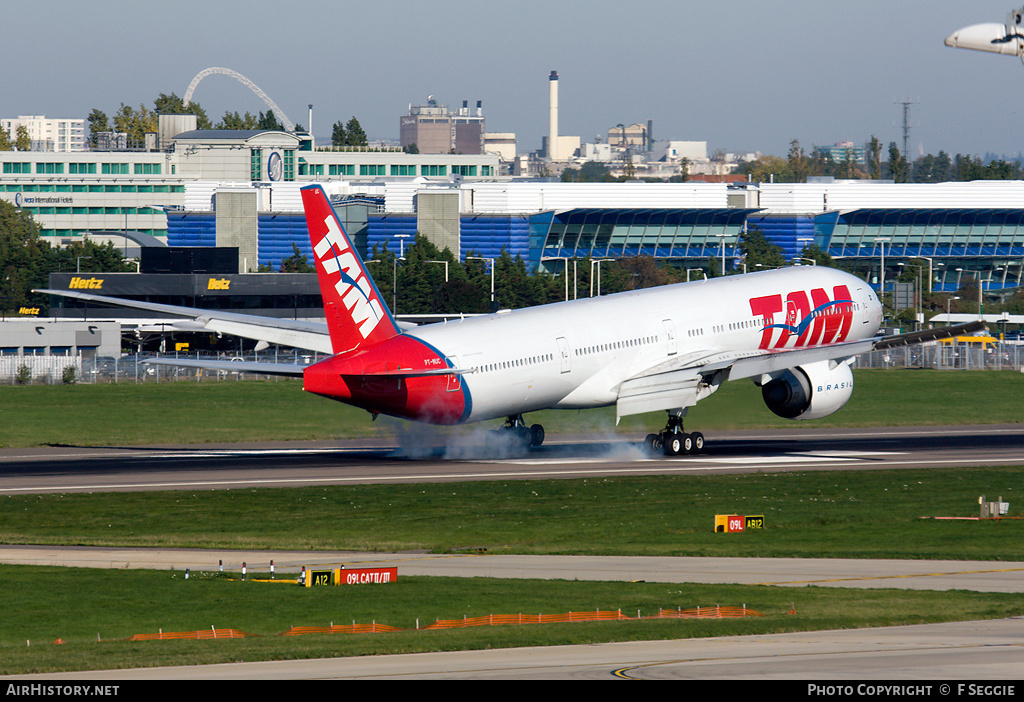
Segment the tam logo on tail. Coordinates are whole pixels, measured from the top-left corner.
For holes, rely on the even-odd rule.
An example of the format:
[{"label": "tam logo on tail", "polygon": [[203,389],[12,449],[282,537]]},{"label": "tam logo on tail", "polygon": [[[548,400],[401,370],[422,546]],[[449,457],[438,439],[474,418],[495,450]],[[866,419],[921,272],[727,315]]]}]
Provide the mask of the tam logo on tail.
[{"label": "tam logo on tail", "polygon": [[360,264],[353,253],[349,248],[333,215],[329,215],[324,221],[326,232],[320,242],[314,245],[314,253],[329,277],[336,273],[340,274],[334,288],[353,318],[363,339],[367,338],[384,316],[380,301],[374,298],[371,284],[363,272]]},{"label": "tam logo on tail", "polygon": [[322,189],[316,186],[302,189],[302,194],[310,236],[316,260],[317,271],[333,348],[337,352],[353,350],[367,342],[376,343],[396,335],[398,330],[381,301],[378,291],[352,247]]}]

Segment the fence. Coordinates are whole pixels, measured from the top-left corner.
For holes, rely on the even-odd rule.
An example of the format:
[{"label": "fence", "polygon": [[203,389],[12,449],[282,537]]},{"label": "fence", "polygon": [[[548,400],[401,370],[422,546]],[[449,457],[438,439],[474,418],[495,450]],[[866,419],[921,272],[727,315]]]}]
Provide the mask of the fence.
[{"label": "fence", "polygon": [[[320,360],[324,355],[308,353],[284,353],[271,351],[257,354],[209,355],[198,353],[159,356],[155,354],[133,354],[116,358],[108,357],[86,358],[79,356],[53,355],[0,356],[0,384],[127,383],[230,381],[249,379],[280,379],[276,376],[229,371],[150,365],[144,362],[152,358],[212,359],[224,361],[252,361],[286,363],[308,363]],[[853,368],[932,368],[942,370],[1011,370],[1024,372],[1024,345],[1004,344],[992,349],[974,349],[961,346],[927,344],[875,351],[860,355],[854,364]]]},{"label": "fence", "polygon": [[873,351],[859,356],[853,366],[855,368],[932,368],[942,370],[1005,370],[1024,371],[1024,345],[1003,344],[991,349],[970,348],[960,345],[925,344]]},{"label": "fence", "polygon": [[271,352],[226,355],[222,354],[178,353],[161,356],[156,354],[132,354],[119,357],[90,357],[63,355],[18,355],[0,356],[0,384],[45,384],[80,383],[89,384],[112,383],[137,383],[227,381],[255,379],[270,379],[279,380],[278,376],[230,371],[200,369],[147,364],[146,360],[176,358],[193,360],[202,359],[224,361],[254,361],[276,363],[310,363],[322,359],[324,354],[304,353],[285,353]]},{"label": "fence", "polygon": [[[719,605],[686,609],[661,609],[654,615],[632,617],[623,614],[621,610],[573,611],[555,614],[494,614],[450,620],[440,619],[424,627],[416,626],[416,631],[424,631],[487,626],[606,621],[635,621],[647,619],[690,619],[760,617],[765,616],[760,612],[744,606],[723,606]],[[336,625],[332,622],[329,626],[294,626],[276,635],[281,636],[293,636],[313,634],[348,634],[400,632],[406,630],[374,621],[369,624]],[[130,637],[128,641],[221,639],[234,638],[259,637],[263,635],[245,633],[235,629],[217,629],[212,627],[207,630],[137,634]]]},{"label": "fence", "polygon": [[81,356],[53,355],[32,355],[28,356],[0,356],[0,383],[9,384],[28,384],[32,383],[47,384],[59,384],[82,377],[83,362]]}]

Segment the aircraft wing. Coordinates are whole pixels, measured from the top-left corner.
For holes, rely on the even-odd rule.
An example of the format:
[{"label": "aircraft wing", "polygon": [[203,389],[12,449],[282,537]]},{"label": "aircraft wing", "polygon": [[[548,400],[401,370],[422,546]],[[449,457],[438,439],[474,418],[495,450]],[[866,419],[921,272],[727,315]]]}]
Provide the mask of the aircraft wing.
[{"label": "aircraft wing", "polygon": [[981,321],[975,321],[953,326],[884,337],[877,342],[874,348],[879,349],[892,348],[948,338],[955,336],[967,335],[987,329],[987,325]]},{"label": "aircraft wing", "polygon": [[985,328],[984,322],[972,322],[951,327],[828,345],[790,349],[737,352],[708,349],[684,354],[657,365],[623,382],[618,389],[617,417],[653,411],[691,406],[713,393],[724,381],[766,375],[797,366],[830,360],[838,365],[869,351],[915,344],[971,333]]},{"label": "aircraft wing", "polygon": [[62,290],[41,289],[33,291],[120,307],[124,307],[189,318],[196,322],[196,331],[203,330],[216,333],[222,333],[296,348],[328,353],[333,353],[326,323],[250,315],[220,310],[209,310],[125,299],[116,297]]}]

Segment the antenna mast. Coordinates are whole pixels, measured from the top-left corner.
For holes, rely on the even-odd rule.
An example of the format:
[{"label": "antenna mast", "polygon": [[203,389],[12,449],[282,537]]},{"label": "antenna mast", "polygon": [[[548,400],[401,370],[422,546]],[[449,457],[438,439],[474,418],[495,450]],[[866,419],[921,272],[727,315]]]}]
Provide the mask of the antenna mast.
[{"label": "antenna mast", "polygon": [[903,157],[909,160],[910,117],[910,105],[915,104],[908,99],[902,102],[903,110]]}]

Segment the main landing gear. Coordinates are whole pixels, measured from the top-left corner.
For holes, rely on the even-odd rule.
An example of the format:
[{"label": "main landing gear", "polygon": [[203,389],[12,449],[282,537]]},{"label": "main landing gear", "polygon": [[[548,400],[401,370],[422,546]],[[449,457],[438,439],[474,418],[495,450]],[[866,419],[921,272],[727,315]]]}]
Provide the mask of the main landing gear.
[{"label": "main landing gear", "polygon": [[519,415],[509,416],[502,427],[489,433],[487,443],[490,448],[497,449],[503,448],[532,449],[540,447],[544,441],[545,433],[543,426],[538,424],[528,426],[520,413]]},{"label": "main landing gear", "polygon": [[668,456],[701,453],[704,448],[704,437],[700,432],[686,433],[683,426],[683,418],[686,412],[685,408],[681,410],[669,410],[668,422],[666,427],[660,434],[648,434],[645,440],[645,444],[649,452],[654,453],[661,452]]}]

